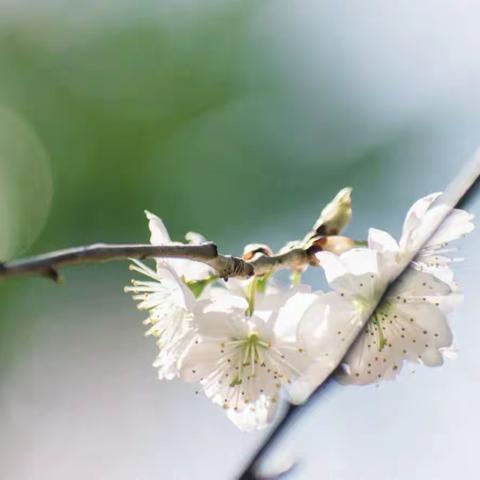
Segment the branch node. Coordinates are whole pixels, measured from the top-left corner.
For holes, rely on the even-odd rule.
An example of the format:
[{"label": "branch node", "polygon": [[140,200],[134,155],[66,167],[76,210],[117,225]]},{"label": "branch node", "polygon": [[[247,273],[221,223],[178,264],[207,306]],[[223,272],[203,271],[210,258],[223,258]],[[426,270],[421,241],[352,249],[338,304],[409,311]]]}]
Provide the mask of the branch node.
[{"label": "branch node", "polygon": [[44,275],[52,280],[56,283],[62,283],[63,279],[63,278],[57,270],[53,267],[48,267],[45,271]]}]

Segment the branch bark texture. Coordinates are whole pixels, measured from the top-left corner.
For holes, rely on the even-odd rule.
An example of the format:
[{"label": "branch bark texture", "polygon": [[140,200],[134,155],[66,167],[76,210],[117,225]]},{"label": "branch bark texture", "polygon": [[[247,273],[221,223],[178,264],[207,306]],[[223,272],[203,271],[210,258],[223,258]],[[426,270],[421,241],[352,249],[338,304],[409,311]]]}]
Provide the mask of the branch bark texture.
[{"label": "branch bark texture", "polygon": [[19,276],[44,276],[56,281],[60,280],[59,269],[66,266],[87,263],[94,263],[128,259],[130,258],[143,259],[160,257],[165,258],[181,258],[201,262],[207,264],[215,270],[221,278],[238,277],[248,278],[253,275],[260,275],[280,269],[308,263],[310,256],[306,249],[298,248],[281,254],[270,256],[261,255],[250,261],[245,260],[239,257],[219,254],[216,244],[208,242],[198,245],[188,245],[178,244],[155,246],[147,244],[112,244],[98,243],[86,246],[73,247],[4,263],[0,263],[0,278]]}]

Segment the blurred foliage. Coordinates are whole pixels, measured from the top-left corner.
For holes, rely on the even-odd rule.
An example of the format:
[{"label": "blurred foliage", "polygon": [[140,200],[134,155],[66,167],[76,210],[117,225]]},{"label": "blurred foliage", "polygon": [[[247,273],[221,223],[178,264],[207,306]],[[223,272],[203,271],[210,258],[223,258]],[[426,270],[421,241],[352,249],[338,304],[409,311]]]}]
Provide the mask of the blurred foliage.
[{"label": "blurred foliage", "polygon": [[46,247],[97,239],[140,240],[139,232],[144,232],[143,208],[147,207],[165,214],[176,212],[167,220],[175,232],[177,225],[196,224],[189,207],[192,199],[188,193],[191,185],[201,185],[196,192],[203,198],[194,198],[193,202],[208,204],[210,191],[216,197],[229,191],[225,177],[236,178],[235,185],[245,183],[252,173],[243,167],[235,149],[229,148],[218,133],[198,134],[198,123],[251,94],[256,86],[242,80],[241,70],[254,68],[261,58],[246,59],[245,31],[248,27],[248,8],[240,4],[185,19],[175,15],[151,19],[142,16],[110,25],[96,24],[94,17],[89,24],[67,25],[60,18],[33,18],[31,23],[13,24],[3,28],[0,46],[0,69],[5,73],[0,80],[0,101],[26,118],[41,138],[50,156],[56,194],[49,222],[39,245]]},{"label": "blurred foliage", "polygon": [[[166,9],[163,15],[152,15],[148,9],[138,9],[117,18],[91,16],[80,20],[48,12],[43,15],[38,11],[20,22],[4,22],[0,32],[0,103],[22,116],[40,138],[50,159],[54,185],[54,197],[48,221],[34,250],[95,241],[141,241],[145,239],[145,224],[142,212],[145,207],[164,217],[175,238],[179,238],[187,230],[200,230],[211,238],[228,237],[237,248],[248,240],[237,238],[239,230],[255,229],[264,224],[264,218],[284,210],[294,209],[318,195],[318,202],[308,207],[316,214],[325,200],[341,185],[349,182],[348,161],[332,158],[320,169],[322,145],[315,143],[315,128],[307,124],[311,119],[295,106],[296,92],[287,87],[263,38],[254,27],[256,4],[252,2],[229,2],[205,7]],[[30,221],[27,208],[15,221]],[[314,162],[300,162],[301,157],[312,158]],[[15,254],[24,253],[21,242]]]},{"label": "blurred foliage", "polygon": [[0,258],[8,258],[18,252],[19,248],[25,250],[33,241],[43,226],[49,210],[52,193],[52,183],[49,170],[49,159],[38,138],[20,118],[10,111],[4,108],[0,108],[0,225],[4,226],[0,236]]}]

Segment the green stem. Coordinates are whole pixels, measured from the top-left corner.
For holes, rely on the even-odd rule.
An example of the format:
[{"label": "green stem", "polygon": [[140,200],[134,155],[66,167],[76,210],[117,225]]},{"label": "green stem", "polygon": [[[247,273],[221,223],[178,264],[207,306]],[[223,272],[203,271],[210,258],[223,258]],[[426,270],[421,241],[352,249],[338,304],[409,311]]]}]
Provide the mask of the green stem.
[{"label": "green stem", "polygon": [[248,306],[245,313],[248,317],[252,317],[255,307],[255,301],[256,293],[257,289],[258,277],[254,276],[250,281],[247,287],[246,297],[248,304]]}]

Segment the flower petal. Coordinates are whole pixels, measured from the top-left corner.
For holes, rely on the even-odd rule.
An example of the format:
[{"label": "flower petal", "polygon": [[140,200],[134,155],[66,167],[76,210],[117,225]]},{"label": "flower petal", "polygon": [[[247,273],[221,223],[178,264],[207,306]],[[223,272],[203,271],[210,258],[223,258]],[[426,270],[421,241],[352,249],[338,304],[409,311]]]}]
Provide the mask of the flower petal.
[{"label": "flower petal", "polygon": [[214,339],[225,339],[238,337],[243,338],[248,332],[248,326],[244,318],[244,310],[236,308],[229,309],[228,311],[218,310],[211,310],[212,304],[207,300],[198,303],[194,312],[195,316],[195,324],[198,332],[203,338]]},{"label": "flower petal", "polygon": [[408,300],[409,297],[436,296],[442,296],[450,294],[452,290],[449,285],[433,275],[425,272],[420,272],[413,269],[409,268],[396,282],[391,291],[389,297],[401,297]]},{"label": "flower petal", "polygon": [[240,411],[236,411],[233,409],[227,409],[227,416],[241,431],[250,431],[263,429],[269,425],[272,421],[278,406],[278,402],[273,402],[263,397],[252,404],[247,406]]},{"label": "flower petal", "polygon": [[195,341],[198,342],[193,344],[181,362],[180,375],[183,380],[189,382],[196,382],[207,376],[214,369],[219,356],[219,346],[218,342],[212,341]]},{"label": "flower petal", "polygon": [[399,250],[399,246],[396,240],[389,234],[385,231],[373,228],[370,228],[368,235],[368,244],[369,248],[375,250],[379,252],[397,254]]},{"label": "flower petal", "polygon": [[442,364],[443,360],[441,350],[451,345],[452,335],[445,317],[439,309],[426,302],[404,304],[400,302],[383,314],[380,309],[376,322],[370,320],[361,336],[354,343],[345,358],[340,372],[337,378],[343,384],[368,384],[382,380],[395,378],[401,370],[404,361],[421,362],[428,366],[434,366]]},{"label": "flower petal", "polygon": [[474,215],[460,209],[454,209],[452,212],[442,224],[437,231],[428,242],[427,246],[444,244],[458,239],[474,230],[474,226],[473,222]]},{"label": "flower petal", "polygon": [[441,194],[441,192],[436,192],[421,198],[414,203],[410,208],[407,213],[403,226],[400,244],[402,248],[406,247],[410,236],[413,231],[419,226],[421,221],[432,204]]},{"label": "flower petal", "polygon": [[370,249],[362,248],[364,249],[353,249],[338,256],[329,252],[320,252],[316,256],[324,270],[328,282],[331,287],[338,292],[345,295],[356,294],[358,289],[359,284],[367,282],[370,283],[368,279],[374,277],[378,272],[378,253]]},{"label": "flower petal", "polygon": [[161,245],[166,244],[171,242],[171,240],[167,230],[163,222],[160,218],[149,211],[145,210],[146,216],[149,222],[148,225],[151,233],[150,242],[153,245]]}]

